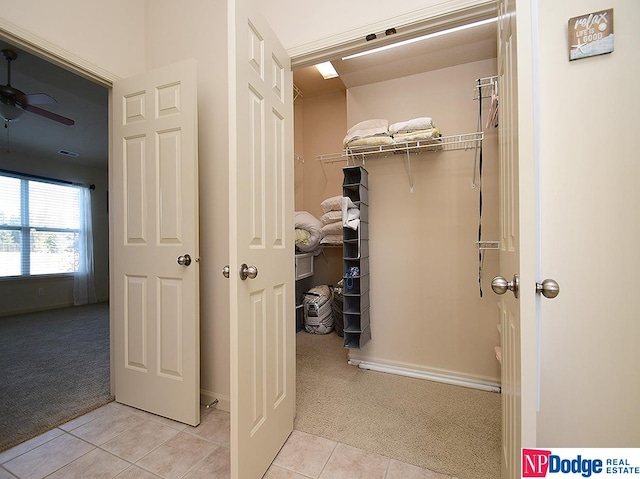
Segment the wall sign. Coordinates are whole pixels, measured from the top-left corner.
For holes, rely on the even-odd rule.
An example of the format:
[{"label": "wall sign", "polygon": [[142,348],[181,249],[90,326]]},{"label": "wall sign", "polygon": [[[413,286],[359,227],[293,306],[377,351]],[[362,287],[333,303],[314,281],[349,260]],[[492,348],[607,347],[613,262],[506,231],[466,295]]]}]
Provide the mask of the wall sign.
[{"label": "wall sign", "polygon": [[592,56],[604,54],[613,52],[614,46],[613,21],[613,9],[608,9],[571,18],[568,23],[569,55],[569,60],[575,60]]}]

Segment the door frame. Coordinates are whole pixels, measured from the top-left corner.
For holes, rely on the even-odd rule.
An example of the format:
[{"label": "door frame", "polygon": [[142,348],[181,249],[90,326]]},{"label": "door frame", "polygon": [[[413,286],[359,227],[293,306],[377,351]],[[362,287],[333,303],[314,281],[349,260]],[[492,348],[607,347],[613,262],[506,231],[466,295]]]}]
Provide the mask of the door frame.
[{"label": "door frame", "polygon": [[[25,31],[5,20],[0,18],[0,39],[16,45],[21,49],[29,53],[40,57],[48,62],[65,69],[77,75],[107,88],[108,92],[108,129],[107,134],[109,139],[107,164],[108,178],[108,187],[111,188],[112,182],[112,175],[110,166],[112,159],[112,148],[111,144],[112,92],[113,82],[119,79],[119,77],[97,67],[67,51],[63,50],[49,42]],[[110,394],[115,397],[114,358],[114,343],[113,339],[114,321],[113,315],[110,309],[109,318],[110,362]],[[112,249],[113,240],[112,235],[112,219],[109,218],[109,270],[112,271],[113,254]],[[109,287],[111,291],[113,287],[111,274],[109,274]]]}]

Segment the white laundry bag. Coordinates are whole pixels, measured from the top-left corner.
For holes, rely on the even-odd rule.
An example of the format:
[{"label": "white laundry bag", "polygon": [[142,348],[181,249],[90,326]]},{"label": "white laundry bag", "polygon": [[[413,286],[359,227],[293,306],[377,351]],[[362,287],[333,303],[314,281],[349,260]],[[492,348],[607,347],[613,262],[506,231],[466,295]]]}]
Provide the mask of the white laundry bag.
[{"label": "white laundry bag", "polygon": [[330,287],[325,284],[320,286],[315,286],[305,293],[303,302],[304,308],[304,321],[305,329],[308,333],[317,334],[327,334],[333,331],[334,323],[334,319],[332,313],[332,292]]}]

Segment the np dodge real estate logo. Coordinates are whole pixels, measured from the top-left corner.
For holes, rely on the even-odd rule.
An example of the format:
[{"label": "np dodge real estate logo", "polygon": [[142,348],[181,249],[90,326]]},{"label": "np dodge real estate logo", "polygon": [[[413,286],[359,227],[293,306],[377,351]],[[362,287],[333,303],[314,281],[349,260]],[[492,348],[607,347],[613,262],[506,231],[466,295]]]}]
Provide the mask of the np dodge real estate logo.
[{"label": "np dodge real estate logo", "polygon": [[551,450],[541,449],[528,449],[522,448],[522,478],[544,478],[556,474],[566,477],[581,477],[588,478],[593,476],[604,477],[640,476],[640,449],[568,449],[560,448]]}]

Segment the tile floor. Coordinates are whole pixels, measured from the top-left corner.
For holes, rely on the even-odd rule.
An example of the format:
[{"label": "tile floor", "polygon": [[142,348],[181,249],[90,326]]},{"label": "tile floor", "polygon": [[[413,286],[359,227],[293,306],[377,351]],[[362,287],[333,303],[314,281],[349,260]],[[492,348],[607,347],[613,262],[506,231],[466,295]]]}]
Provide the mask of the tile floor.
[{"label": "tile floor", "polygon": [[[203,409],[201,423],[198,427],[191,427],[113,402],[22,444],[0,453],[0,479],[37,479],[41,478],[60,479],[152,479],[156,478],[214,479],[230,477],[230,419],[228,413],[213,409]],[[340,443],[294,430],[263,478],[271,479],[456,479],[450,476],[436,473]]]}]

